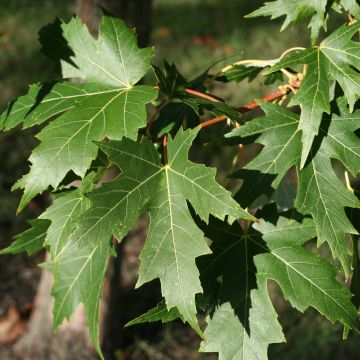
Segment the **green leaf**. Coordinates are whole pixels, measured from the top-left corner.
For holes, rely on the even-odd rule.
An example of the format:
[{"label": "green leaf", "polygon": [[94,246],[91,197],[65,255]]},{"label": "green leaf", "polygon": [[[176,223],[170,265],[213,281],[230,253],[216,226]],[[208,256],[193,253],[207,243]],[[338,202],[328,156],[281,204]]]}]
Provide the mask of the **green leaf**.
[{"label": "green leaf", "polygon": [[50,187],[55,189],[71,169],[77,176],[84,177],[99,148],[92,142],[101,141],[105,138],[119,140],[124,136],[135,139],[139,128],[146,126],[146,112],[145,105],[156,97],[158,91],[148,86],[132,86],[143,77],[150,68],[149,62],[153,53],[153,49],[138,49],[134,32],[128,29],[122,21],[105,15],[100,26],[98,40],[93,39],[86,27],[78,18],[74,18],[67,24],[61,23],[63,35],[74,55],[67,61],[61,60],[63,78],[80,77],[87,82],[83,84],[64,83],[42,87],[35,85],[31,87],[29,93],[10,106],[1,118],[2,125],[8,130],[23,121],[25,127],[41,123],[56,115],[59,116],[43,129],[36,137],[42,142],[33,152],[29,159],[32,164],[30,172],[15,184],[14,189],[23,188],[24,194],[19,206],[20,211],[35,196]]},{"label": "green leaf", "polygon": [[208,352],[219,352],[219,360],[236,359],[247,360],[267,359],[267,349],[270,344],[276,343],[280,343],[285,341],[280,325],[277,321],[277,316],[271,303],[267,293],[266,282],[259,276],[256,289],[252,289],[250,295],[251,307],[248,320],[250,329],[250,333],[246,330],[234,309],[229,302],[225,302],[218,306],[212,316],[207,318],[208,324],[205,332],[206,340],[201,343],[201,351]]},{"label": "green leaf", "polygon": [[[301,239],[299,235],[297,240],[293,241],[294,230],[289,227],[288,235],[279,238],[272,234],[273,227],[261,222],[258,224],[254,224],[254,228],[263,233],[263,238],[270,253],[259,254],[255,258],[255,264],[258,272],[267,278],[275,280],[281,288],[285,298],[289,300],[294,307],[301,311],[306,310],[310,305],[328,318],[331,322],[340,321],[345,325],[358,330],[360,329],[356,309],[351,302],[352,296],[345,286],[337,282],[336,277],[338,271],[334,266],[304,248],[300,244],[307,240],[307,231],[304,232],[305,238]],[[312,229],[311,238],[315,235]],[[297,228],[299,224],[294,223]],[[268,232],[270,228],[270,237]]]},{"label": "green leaf", "polygon": [[354,294],[352,301],[354,305],[357,309],[359,309],[360,303],[360,266],[359,245],[359,238],[357,237],[353,237],[353,258],[352,262],[353,272],[350,285],[350,290],[352,294]]},{"label": "green leaf", "polygon": [[328,75],[328,63],[326,57],[319,49],[311,51],[311,55],[308,56],[307,61],[308,66],[306,75],[297,94],[293,97],[290,105],[301,105],[301,113],[299,127],[302,131],[302,144],[301,167],[303,167],[306,161],[315,137],[318,133],[323,113],[330,113],[330,103]]},{"label": "green leaf", "polygon": [[343,90],[350,106],[350,111],[352,112],[354,108],[354,104],[356,100],[360,95],[360,75],[356,70],[360,70],[359,60],[360,56],[360,46],[359,42],[351,41],[352,38],[360,28],[360,23],[349,26],[342,26],[321,42],[319,48],[327,59],[328,63],[329,78],[335,80],[339,83]]},{"label": "green leaf", "polygon": [[[205,233],[213,242],[212,248],[213,254],[206,256],[208,265],[202,268],[202,278],[207,271],[216,279],[221,275],[221,290],[218,302],[213,313],[208,319],[208,326],[205,332],[206,340],[202,344],[202,350],[211,352],[215,351],[219,352],[220,359],[266,359],[268,344],[284,341],[281,330],[267,293],[267,279],[273,279],[280,285],[285,297],[302,312],[311,305],[332,321],[340,321],[344,324],[358,330],[359,326],[356,309],[351,302],[351,295],[345,287],[336,281],[336,269],[326,261],[302,247],[302,244],[316,235],[314,223],[311,219],[296,220],[291,218],[279,217],[275,225],[263,220],[253,225],[261,234],[251,231],[244,233],[238,225],[230,226],[214,219],[204,229]],[[243,287],[235,287],[233,283],[242,283]]]},{"label": "green leaf", "polygon": [[110,238],[104,239],[95,244],[91,243],[79,244],[71,236],[66,246],[62,251],[62,257],[54,263],[55,283],[53,287],[52,294],[55,299],[53,314],[54,318],[53,322],[55,329],[59,326],[65,318],[69,319],[80,303],[83,303],[89,326],[90,336],[94,344],[97,351],[103,360],[99,342],[99,303],[104,279],[108,264],[109,257],[113,252]]},{"label": "green leaf", "polygon": [[304,217],[296,219],[292,213],[292,217],[279,216],[276,221],[276,225],[268,221],[262,221],[253,227],[262,233],[262,238],[267,243],[273,241],[273,242],[280,241],[291,242],[295,244],[300,245],[311,239],[316,237],[316,227],[314,222],[312,219]]},{"label": "green leaf", "polygon": [[169,310],[168,309],[164,301],[160,303],[154,308],[150,310],[144,314],[132,320],[125,325],[125,327],[129,327],[134,325],[139,324],[146,322],[151,322],[160,321],[163,323],[169,322],[174,320],[180,317],[180,315],[178,311],[175,307]]},{"label": "green leaf", "polygon": [[66,244],[74,228],[76,219],[90,207],[90,200],[85,197],[85,194],[90,191],[96,186],[92,183],[96,174],[92,173],[85,177],[80,187],[74,190],[69,191],[56,198],[54,202],[39,218],[50,220],[51,224],[48,229],[45,244],[50,247],[51,258],[54,260]]},{"label": "green leaf", "polygon": [[80,77],[90,83],[98,83],[117,88],[129,88],[136,83],[146,74],[149,69],[149,62],[153,55],[153,48],[139,49],[134,31],[128,29],[123,21],[108,15],[103,15],[102,21],[100,25],[98,39],[94,39],[86,27],[78,17],[74,17],[68,24],[63,24],[62,26],[64,37],[67,41],[74,54],[71,59],[75,65],[63,60],[61,63],[62,67],[62,74],[64,78]]},{"label": "green leaf", "polygon": [[311,214],[316,224],[318,240],[319,245],[327,241],[330,247],[334,257],[339,258],[345,271],[348,276],[350,269],[349,259],[350,249],[346,240],[346,233],[356,234],[357,232],[351,224],[345,213],[344,207],[360,207],[359,202],[353,194],[347,190],[337,177],[332,167],[331,162],[326,153],[322,151],[318,151],[316,155],[311,151],[312,161],[307,164],[302,171],[298,171],[299,185],[295,206],[301,212],[305,214]]},{"label": "green leaf", "polygon": [[250,83],[263,69],[263,67],[256,66],[234,65],[231,69],[222,74],[216,78],[216,80],[224,82],[229,82],[234,81],[239,82],[247,78]]},{"label": "green leaf", "polygon": [[[260,137],[255,141],[266,146],[257,157],[244,167],[245,169],[258,170],[267,174],[279,174],[273,182],[273,186],[277,187],[283,177],[291,166],[298,164],[300,159],[300,131],[297,130],[299,121],[298,115],[290,112],[278,105],[264,102],[259,102],[262,108],[268,116],[257,118],[236,129],[225,135],[226,138],[246,137],[256,135],[261,133]],[[263,178],[260,177],[259,181]]]},{"label": "green leaf", "polygon": [[360,6],[357,1],[358,0],[340,0],[341,5],[345,8],[344,9],[351,13],[356,19],[360,19]]},{"label": "green leaf", "polygon": [[158,138],[162,137],[166,134],[170,133],[174,133],[185,123],[187,127],[191,127],[199,125],[199,117],[196,113],[192,107],[183,102],[175,102],[177,103],[170,102],[165,108],[161,110],[159,115],[156,120],[152,125],[150,129],[151,134],[154,138]]},{"label": "green leaf", "polygon": [[[201,347],[202,351],[218,351],[221,359],[267,359],[267,349],[270,344],[285,341],[267,292],[267,277],[262,273],[256,271],[254,260],[269,252],[269,250],[256,232],[251,229],[245,233],[236,222],[232,226],[212,218],[209,225],[202,223],[201,227],[205,233],[213,242],[211,248],[213,253],[202,258],[201,274],[203,283],[209,283],[208,277],[215,279],[221,278],[221,289],[218,301],[213,313],[208,318],[208,326],[205,332],[206,338]],[[312,219],[304,219],[300,222],[290,218],[280,217],[276,226],[270,223],[261,222],[267,241],[279,241],[291,239],[295,242],[300,243],[315,236],[315,228]],[[234,284],[243,284],[235,287]],[[209,289],[205,285],[203,289]]]},{"label": "green leaf", "polygon": [[164,60],[164,70],[162,70],[158,67],[154,65],[153,66],[158,82],[160,90],[170,98],[175,97],[181,90],[182,92],[184,88],[189,86],[189,83],[182,75],[178,70],[175,64],[170,64]]},{"label": "green leaf", "polygon": [[28,255],[31,255],[43,249],[44,247],[44,243],[47,231],[49,227],[50,222],[46,220],[40,220],[35,220],[29,221],[31,228],[20,234],[15,237],[15,241],[13,241],[11,245],[4,249],[0,250],[0,254],[15,254],[23,252],[27,252]]},{"label": "green leaf", "polygon": [[[221,276],[221,289],[215,308],[207,319],[208,325],[205,331],[206,340],[201,343],[201,352],[219,352],[219,359],[266,359],[267,349],[270,344],[285,341],[275,312],[267,293],[266,279],[256,273],[253,257],[264,250],[252,241],[252,234],[244,233],[239,225],[235,223],[231,226],[212,217],[208,226],[203,223],[201,227],[204,231],[206,236],[213,241],[211,248],[213,253],[202,258],[201,275],[203,284],[209,283],[208,277],[215,281]],[[214,291],[209,286],[204,286],[204,291]]]},{"label": "green leaf", "polygon": [[236,178],[240,179],[244,182],[241,187],[234,197],[239,203],[242,207],[246,208],[248,207],[253,208],[252,204],[260,197],[264,195],[269,199],[272,195],[274,191],[271,185],[275,179],[276,175],[265,174],[257,170],[241,169],[231,175],[232,178]]},{"label": "green leaf", "polygon": [[316,223],[319,245],[327,241],[334,256],[339,258],[348,276],[350,269],[349,260],[350,250],[346,241],[346,233],[358,234],[345,214],[344,207],[358,208],[360,203],[353,193],[346,189],[337,177],[331,165],[330,158],[339,159],[355,176],[360,170],[360,141],[354,132],[359,128],[360,110],[349,114],[346,104],[346,99],[338,98],[337,103],[339,114],[333,113],[331,118],[325,118],[320,127],[321,148],[316,152],[314,148],[310,153],[312,158],[302,171],[298,171],[299,181],[298,193],[295,205],[301,212],[312,215]]},{"label": "green leaf", "polygon": [[[323,121],[320,128],[320,135],[324,137],[322,145],[323,151],[331,157],[340,160],[347,169],[355,176],[360,172],[360,141],[358,137],[354,132],[360,128],[360,109],[350,114],[346,106],[346,100],[340,97],[337,101],[337,105],[338,109],[334,109],[331,119],[327,117]],[[340,114],[336,114],[335,111],[340,111]]]},{"label": "green leaf", "polygon": [[143,86],[138,86],[132,89],[108,93],[96,98],[88,98],[71,111],[67,112],[43,129],[37,136],[42,142],[33,152],[29,159],[32,164],[30,172],[17,182],[13,189],[24,188],[24,194],[19,206],[19,211],[36,195],[44,191],[50,185],[55,189],[70,170],[83,178],[91,163],[96,157],[98,148],[92,141],[100,141],[107,137],[113,139],[120,139],[125,135],[135,139],[137,135],[138,128],[145,125],[146,113],[144,105],[153,99],[156,93],[153,89]]},{"label": "green leaf", "polygon": [[360,77],[359,73],[360,69],[359,63],[360,55],[360,43],[351,40],[354,35],[360,28],[360,23],[349,26],[342,26],[324,40],[323,40],[319,46],[309,49],[292,53],[284,60],[273,66],[267,73],[300,64],[307,64],[308,68],[304,79],[301,85],[298,93],[293,99],[291,104],[300,104],[302,109],[299,127],[303,132],[302,139],[303,145],[301,161],[301,168],[305,163],[308,155],[314,138],[318,133],[323,113],[329,113],[329,84],[330,80],[336,80],[342,88],[350,106],[350,112],[353,112],[355,101],[360,97]]},{"label": "green leaf", "polygon": [[[359,127],[359,110],[349,115],[344,99],[339,99],[338,104],[340,115],[333,114],[331,118],[325,118],[321,125],[318,141],[320,148],[310,150],[311,159],[303,169],[299,170],[300,147],[300,138],[298,126],[298,116],[275,104],[261,104],[268,116],[254,120],[239,128],[232,131],[227,137],[251,136],[262,133],[257,141],[265,145],[261,153],[244,168],[259,171],[265,174],[279,174],[272,186],[277,186],[281,178],[293,164],[298,168],[299,186],[295,206],[302,213],[312,215],[316,224],[319,245],[327,241],[334,256],[340,260],[346,273],[349,274],[349,258],[350,250],[346,241],[346,233],[357,233],[346,216],[344,207],[359,208],[359,202],[353,194],[345,188],[335,174],[331,164],[331,158],[338,159],[355,174],[360,170],[360,141],[353,132]],[[257,182],[263,178],[259,177]]]},{"label": "green leaf", "polygon": [[18,98],[17,101],[10,105],[7,111],[3,113],[3,124],[4,130],[9,130],[22,123],[25,128],[40,124],[49,119],[81,104],[83,100],[94,97],[95,98],[108,94],[117,94],[120,89],[113,89],[103,85],[91,83],[87,84],[82,84],[66,82],[61,82],[54,84],[35,84],[31,85],[27,94]]},{"label": "green leaf", "polygon": [[317,39],[321,27],[325,27],[325,16],[327,0],[314,0],[310,1],[296,0],[276,0],[267,2],[260,8],[246,17],[271,16],[271,19],[275,19],[286,15],[286,17],[281,29],[282,31],[292,23],[302,21],[307,18],[310,18],[311,35],[313,42]]},{"label": "green leaf", "polygon": [[174,139],[169,139],[167,148],[168,154],[168,164],[162,167],[157,151],[147,139],[138,144],[126,138],[119,142],[113,141],[101,145],[102,150],[108,154],[111,160],[122,169],[122,174],[115,180],[88,194],[93,206],[81,216],[77,222],[78,226],[72,237],[72,241],[65,246],[55,262],[65,257],[64,253],[75,254],[70,248],[84,244],[97,244],[105,242],[113,234],[120,240],[124,237],[140,215],[146,211],[150,211],[150,226],[147,240],[140,256],[141,264],[137,286],[159,277],[168,310],[176,307],[185,321],[189,322],[196,331],[201,334],[196,317],[195,294],[202,292],[195,262],[196,257],[208,253],[209,249],[200,231],[194,223],[188,210],[187,199],[191,203],[201,218],[207,222],[210,213],[220,218],[229,217],[229,221],[242,217],[253,220],[252,216],[243,210],[231,197],[229,193],[214,181],[215,171],[187,160],[187,153],[199,129],[184,131],[180,130]]}]

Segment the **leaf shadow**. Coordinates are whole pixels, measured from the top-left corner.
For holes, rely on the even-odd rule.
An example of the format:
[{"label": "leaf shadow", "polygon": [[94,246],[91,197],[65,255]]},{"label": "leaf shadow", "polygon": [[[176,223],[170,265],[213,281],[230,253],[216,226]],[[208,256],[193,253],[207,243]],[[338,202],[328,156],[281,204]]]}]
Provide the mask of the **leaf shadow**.
[{"label": "leaf shadow", "polygon": [[[314,139],[311,150],[307,159],[304,166],[305,167],[310,164],[320,149],[323,141],[328,135],[328,130],[330,126],[332,117],[335,114],[340,116],[341,110],[337,101],[331,101],[331,110],[329,114],[324,113],[321,121],[318,135]],[[341,89],[337,84],[334,91],[334,98],[337,99],[344,94]]]},{"label": "leaf shadow", "polygon": [[54,22],[48,24],[40,29],[38,33],[39,35],[39,41],[42,45],[41,50],[44,55],[50,59],[55,62],[55,71],[57,74],[61,74],[61,61],[65,61],[76,68],[78,67],[71,58],[75,56],[75,54],[69,45],[63,34],[63,30],[61,26],[62,23],[59,18],[55,18]]},{"label": "leaf shadow", "polygon": [[[254,261],[254,257],[261,253],[267,252],[267,248],[258,233],[251,228],[244,231],[238,222],[235,222],[231,225],[225,221],[217,219],[211,216],[208,224],[200,220],[195,213],[191,210],[195,221],[200,228],[208,238],[212,241],[211,246],[212,254],[206,255],[197,259],[197,265],[200,271],[200,277],[204,293],[197,297],[198,306],[205,309],[210,307],[210,316],[213,316],[216,308],[226,303],[230,303],[235,315],[250,337],[251,331],[249,320],[250,312],[252,305],[251,295],[253,290],[257,289],[256,272],[257,272]],[[256,236],[256,242],[251,239]]]},{"label": "leaf shadow", "polygon": [[34,103],[26,114],[26,116],[25,117],[29,115],[31,113],[40,105],[43,100],[51,91],[53,87],[57,82],[55,81],[53,82],[42,84],[42,85],[40,89],[35,98],[35,102]]}]

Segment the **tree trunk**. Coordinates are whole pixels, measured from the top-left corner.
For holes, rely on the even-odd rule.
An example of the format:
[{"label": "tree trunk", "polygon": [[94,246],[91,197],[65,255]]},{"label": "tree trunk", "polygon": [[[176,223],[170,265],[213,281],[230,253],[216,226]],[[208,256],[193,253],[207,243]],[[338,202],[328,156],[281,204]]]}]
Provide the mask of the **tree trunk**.
[{"label": "tree trunk", "polygon": [[43,270],[36,297],[34,303],[34,308],[27,326],[27,330],[14,347],[14,354],[18,359],[25,360],[45,359],[54,360],[64,359],[69,360],[75,360],[79,359],[90,360],[95,360],[97,357],[91,344],[88,331],[86,324],[86,318],[82,307],[80,305],[70,320],[63,323],[55,334],[52,330],[52,315],[53,299],[50,294],[53,283],[53,276],[49,271]]}]

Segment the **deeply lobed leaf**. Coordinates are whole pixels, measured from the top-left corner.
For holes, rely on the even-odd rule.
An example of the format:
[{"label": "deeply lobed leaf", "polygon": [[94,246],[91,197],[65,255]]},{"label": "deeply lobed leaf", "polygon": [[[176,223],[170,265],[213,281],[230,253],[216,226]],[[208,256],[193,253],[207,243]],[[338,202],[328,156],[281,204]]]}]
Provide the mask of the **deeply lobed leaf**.
[{"label": "deeply lobed leaf", "polygon": [[276,187],[289,168],[294,165],[298,168],[299,186],[295,205],[303,214],[312,214],[316,225],[319,245],[327,241],[335,258],[339,258],[346,273],[349,274],[350,269],[349,260],[350,250],[346,240],[346,233],[357,233],[346,216],[344,207],[358,208],[360,204],[354,194],[347,190],[337,177],[331,165],[331,158],[337,158],[354,173],[358,173],[360,164],[359,151],[360,142],[354,132],[359,126],[358,118],[360,112],[349,113],[344,104],[344,99],[339,99],[338,105],[342,112],[338,115],[334,114],[321,124],[318,142],[318,147],[311,150],[311,159],[304,168],[300,169],[301,140],[298,126],[299,122],[299,116],[277,105],[271,104],[261,104],[268,116],[256,119],[238,129],[233,130],[227,137],[252,136],[256,134],[262,134],[257,141],[265,145],[261,153],[244,168],[258,170],[265,174],[279,174],[272,184]]},{"label": "deeply lobed leaf", "polygon": [[79,77],[87,82],[83,84],[61,83],[42,87],[35,85],[30,88],[29,93],[10,106],[1,118],[2,127],[9,129],[23,121],[25,127],[41,123],[53,117],[58,116],[37,135],[41,143],[33,152],[29,159],[32,164],[30,172],[17,182],[13,189],[24,188],[24,195],[19,206],[20,211],[35,196],[50,187],[56,189],[65,176],[70,171],[83,178],[96,156],[98,148],[93,142],[106,138],[119,140],[124,136],[135,139],[140,128],[146,125],[146,112],[145,105],[156,97],[158,91],[148,86],[134,86],[150,69],[150,59],[153,53],[153,49],[138,49],[133,31],[129,30],[122,21],[105,14],[99,30],[99,38],[95,40],[80,19],[74,18],[67,24],[61,23],[63,37],[73,54],[68,61],[61,60],[63,78]]}]

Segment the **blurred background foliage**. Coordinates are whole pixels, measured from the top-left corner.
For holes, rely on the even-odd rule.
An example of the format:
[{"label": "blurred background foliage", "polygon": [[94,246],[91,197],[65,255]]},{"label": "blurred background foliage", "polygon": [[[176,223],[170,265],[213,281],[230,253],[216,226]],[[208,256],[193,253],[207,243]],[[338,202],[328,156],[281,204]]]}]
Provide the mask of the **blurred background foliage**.
[{"label": "blurred background foliage", "polygon": [[[217,61],[227,57],[226,61],[220,62],[218,66],[244,58],[269,59],[276,58],[289,47],[309,45],[309,30],[301,24],[280,34],[280,22],[263,19],[244,19],[244,16],[260,6],[261,1],[233,0],[154,0],[150,41],[156,51],[154,63],[160,65],[163,59],[174,62],[186,78],[194,78]],[[37,31],[56,17],[68,20],[77,9],[76,0],[57,1],[45,0],[0,0],[0,111],[11,100],[27,91],[27,85],[38,81],[45,82],[54,79],[53,66],[40,52],[40,46],[37,40]],[[303,315],[293,310],[282,298],[276,286],[271,284],[271,294],[289,343],[271,346],[269,353],[270,359],[360,359],[359,335],[351,334],[346,341],[342,341],[342,328],[338,325],[333,325],[310,309]],[[10,189],[15,180],[27,171],[27,158],[36,141],[33,137],[35,130],[15,131],[0,134],[0,161],[1,165],[0,180],[0,235],[1,247],[9,244],[12,236],[25,228],[25,219],[35,217],[38,210],[35,206],[28,208],[21,216],[15,216],[19,193],[11,193]],[[145,330],[147,326],[126,330],[126,344],[124,349],[119,349],[119,359],[210,359],[216,356],[197,353],[199,339],[179,323],[156,326],[156,335]],[[0,320],[8,312],[10,302],[20,302],[19,298],[25,297],[24,303],[29,303],[34,295],[39,272],[35,265],[39,259],[20,256],[0,256]],[[272,91],[263,85],[261,79],[250,83],[244,82],[237,84],[217,84],[212,93],[225,99],[236,107]],[[124,303],[129,313],[135,315],[139,313],[138,305],[142,298]],[[123,277],[135,277],[132,266],[125,268]]]}]

